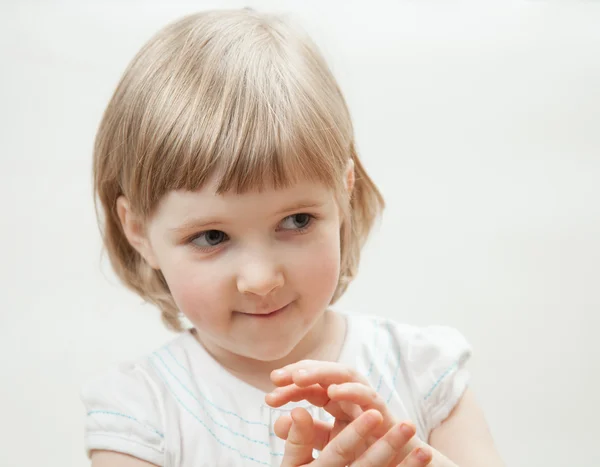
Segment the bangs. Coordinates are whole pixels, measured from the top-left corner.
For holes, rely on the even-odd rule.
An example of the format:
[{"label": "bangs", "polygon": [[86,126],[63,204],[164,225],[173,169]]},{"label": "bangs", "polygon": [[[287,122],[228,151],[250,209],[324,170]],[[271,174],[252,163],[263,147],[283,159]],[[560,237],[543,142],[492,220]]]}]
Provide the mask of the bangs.
[{"label": "bangs", "polygon": [[340,163],[349,157],[350,136],[341,132],[334,116],[302,94],[292,93],[291,89],[283,87],[281,83],[267,79],[264,84],[269,87],[258,92],[245,82],[239,83],[228,93],[222,93],[221,106],[210,116],[201,108],[192,114],[189,134],[178,134],[190,144],[168,155],[174,158],[174,174],[163,174],[174,182],[173,189],[195,190],[201,188],[209,178],[213,179],[217,192],[234,191],[240,193],[265,187],[281,188],[305,179],[331,185],[339,174]]},{"label": "bangs", "polygon": [[335,189],[341,186],[353,139],[350,117],[341,93],[322,58],[304,45],[307,38],[289,37],[289,29],[278,29],[275,23],[268,27],[241,28],[239,32],[228,37],[190,37],[193,32],[188,32],[185,49],[176,51],[162,68],[165,73],[153,76],[152,95],[145,95],[141,123],[137,148],[138,162],[131,175],[140,191],[137,195],[142,212],[149,212],[164,194],[172,190],[196,191],[209,182],[214,183],[217,193],[232,191],[239,193],[267,188],[282,188],[303,180],[320,182]]},{"label": "bangs", "polygon": [[[125,197],[132,213],[146,221],[169,191],[195,191],[207,186],[219,193],[284,188],[302,181],[318,182],[332,189],[342,213],[340,225],[340,268],[338,284],[330,303],[335,303],[356,275],[362,246],[384,206],[383,198],[361,163],[355,148],[351,119],[341,91],[317,47],[304,32],[279,17],[244,9],[207,11],[185,17],[165,27],[146,43],[127,67],[103,115],[95,138],[93,171],[96,208],[103,241],[115,272],[126,286],[161,309],[163,322],[171,329],[183,330],[180,310],[160,269],[155,269],[126,235],[118,201]],[[351,191],[346,188],[348,162],[353,164],[354,174]]]}]

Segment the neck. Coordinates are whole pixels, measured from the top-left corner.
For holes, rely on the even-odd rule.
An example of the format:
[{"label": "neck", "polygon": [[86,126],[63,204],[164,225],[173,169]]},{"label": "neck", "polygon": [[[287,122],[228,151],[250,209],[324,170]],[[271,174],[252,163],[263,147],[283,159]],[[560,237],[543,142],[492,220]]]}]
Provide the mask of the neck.
[{"label": "neck", "polygon": [[291,352],[281,359],[266,361],[257,360],[230,352],[225,349],[216,348],[198,334],[197,329],[194,335],[221,366],[240,379],[266,392],[271,391],[274,387],[270,380],[270,375],[272,371],[305,359],[328,361],[337,361],[345,340],[346,328],[345,318],[334,312],[326,311],[312,328]]}]

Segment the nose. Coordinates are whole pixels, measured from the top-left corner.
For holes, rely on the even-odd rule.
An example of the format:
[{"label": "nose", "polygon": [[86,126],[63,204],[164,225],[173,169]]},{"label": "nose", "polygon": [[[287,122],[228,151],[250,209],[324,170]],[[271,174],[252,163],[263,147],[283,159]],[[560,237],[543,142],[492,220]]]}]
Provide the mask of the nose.
[{"label": "nose", "polygon": [[282,270],[275,262],[265,258],[258,259],[256,258],[248,258],[237,277],[237,287],[241,294],[250,294],[263,297],[267,296],[284,285],[284,276]]}]

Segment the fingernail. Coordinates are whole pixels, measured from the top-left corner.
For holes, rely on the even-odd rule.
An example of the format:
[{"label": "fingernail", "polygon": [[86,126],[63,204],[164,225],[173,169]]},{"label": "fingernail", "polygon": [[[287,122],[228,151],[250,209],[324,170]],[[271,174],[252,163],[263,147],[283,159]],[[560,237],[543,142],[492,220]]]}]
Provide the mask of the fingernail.
[{"label": "fingernail", "polygon": [[297,372],[297,374],[303,376],[308,374],[308,371],[305,369],[299,369]]},{"label": "fingernail", "polygon": [[418,448],[416,451],[416,455],[419,460],[422,461],[428,461],[430,458],[430,454],[421,448]]},{"label": "fingernail", "polygon": [[279,378],[284,377],[286,374],[285,370],[281,370],[282,369],[278,370],[274,370],[271,375],[273,376],[271,377]]},{"label": "fingernail", "polygon": [[404,423],[402,423],[400,427],[400,429],[404,436],[408,437],[412,437],[413,433],[413,428],[408,425]]}]

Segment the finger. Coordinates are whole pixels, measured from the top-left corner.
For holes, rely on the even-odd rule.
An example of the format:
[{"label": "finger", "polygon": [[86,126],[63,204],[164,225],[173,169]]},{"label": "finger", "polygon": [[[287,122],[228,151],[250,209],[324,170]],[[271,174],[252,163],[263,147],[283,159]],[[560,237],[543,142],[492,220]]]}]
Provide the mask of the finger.
[{"label": "finger", "polygon": [[367,449],[368,445],[367,441],[369,437],[382,420],[382,416],[375,409],[362,414],[344,429],[324,448],[319,457],[319,464],[330,466],[345,466],[351,463]]},{"label": "finger", "polygon": [[291,428],[293,423],[293,421],[290,415],[281,415],[275,422],[274,427],[274,432],[276,436],[285,441],[288,437]]},{"label": "finger", "polygon": [[[282,406],[290,402],[296,402],[304,400],[317,407],[321,407],[335,418],[347,421],[352,421],[364,411],[356,407],[357,411],[353,408],[343,407],[336,403],[331,403],[326,389],[319,385],[313,385],[306,388],[301,388],[294,384],[290,385],[282,388],[277,388],[273,391],[265,396],[265,401],[269,406],[277,408]],[[348,408],[347,412],[344,408]]]},{"label": "finger", "polygon": [[271,380],[275,385],[280,386],[285,386],[293,383],[292,374],[294,370],[304,368],[315,366],[320,362],[313,360],[304,360],[287,365],[279,369],[272,371],[270,375]]},{"label": "finger", "polygon": [[[333,428],[332,425],[323,421],[313,419],[313,447],[318,450],[323,450],[324,448],[329,442],[332,437],[332,432]],[[274,425],[274,431],[276,436],[286,441],[292,426],[292,418],[288,415],[283,415],[277,419]]]},{"label": "finger", "polygon": [[350,383],[335,384],[331,385],[327,388],[327,394],[329,399],[334,402],[346,402],[356,404],[364,411],[374,409],[380,412],[389,426],[385,427],[387,431],[395,421],[386,403],[376,390],[370,386],[359,383],[350,382]]},{"label": "finger", "polygon": [[320,384],[325,386],[347,382],[361,382],[368,385],[368,381],[360,374],[352,368],[340,364],[336,362],[329,362],[309,360],[304,360],[286,366],[271,373],[271,380],[277,386],[287,386],[293,382],[299,386],[304,387],[314,384]]},{"label": "finger", "polygon": [[296,408],[291,413],[291,426],[286,440],[283,459],[281,465],[287,467],[296,467],[305,465],[313,461],[312,453],[313,449],[314,434],[313,429],[313,420],[309,413],[304,409],[300,408]]},{"label": "finger", "polygon": [[[375,409],[383,415],[383,421],[374,433],[377,439],[382,436],[396,424],[398,420],[392,413],[384,400],[378,392],[370,386],[364,385],[360,383],[345,383],[340,385],[332,385],[328,387],[328,394],[331,401],[327,407],[334,406],[339,403],[344,412],[348,412],[352,410],[352,406],[348,407],[347,404],[354,404],[363,411]],[[404,458],[410,450],[418,446],[416,439],[410,442],[400,458]],[[412,426],[411,421],[404,421],[408,424]]]},{"label": "finger", "polygon": [[382,437],[369,447],[369,448],[353,465],[352,467],[388,465],[393,461],[398,459],[398,453],[406,447],[410,440],[415,435],[415,430],[414,426],[405,423],[401,423],[394,426]]},{"label": "finger", "polygon": [[321,407],[325,406],[330,400],[326,389],[317,384],[306,387],[300,387],[295,384],[291,384],[287,386],[278,388],[265,396],[265,402],[270,406],[275,408],[280,407],[289,402],[297,402],[303,400],[310,402],[313,406]]},{"label": "finger", "polygon": [[412,451],[397,467],[421,467],[428,466],[432,459],[432,453],[430,449],[426,447],[421,447]]}]

